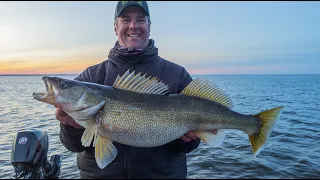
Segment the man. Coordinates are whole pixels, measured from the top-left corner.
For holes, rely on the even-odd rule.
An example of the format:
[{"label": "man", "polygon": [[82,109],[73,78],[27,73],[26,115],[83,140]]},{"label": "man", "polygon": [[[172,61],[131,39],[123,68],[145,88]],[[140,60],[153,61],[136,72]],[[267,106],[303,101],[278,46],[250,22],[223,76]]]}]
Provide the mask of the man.
[{"label": "man", "polygon": [[[77,80],[91,82],[111,86],[118,75],[123,75],[127,70],[145,73],[152,76],[157,77],[170,86],[170,93],[179,93],[193,80],[188,72],[182,67],[166,60],[158,56],[158,51],[154,44],[154,40],[149,39],[151,22],[147,2],[143,1],[119,1],[115,11],[115,15],[114,30],[119,39],[109,53],[108,60],[90,67],[75,78]],[[91,146],[87,148],[82,146],[80,140],[83,133],[84,129],[80,126],[64,112],[57,108],[56,117],[60,122],[60,140],[67,149],[73,152],[77,152],[77,164],[80,170],[80,174],[81,178],[178,178],[187,178],[187,172],[186,154],[198,147],[200,141],[191,130],[180,138],[163,146],[151,148],[143,148],[133,147],[113,142],[118,151],[117,157],[105,168],[101,169],[97,166],[94,155],[94,148]]]}]

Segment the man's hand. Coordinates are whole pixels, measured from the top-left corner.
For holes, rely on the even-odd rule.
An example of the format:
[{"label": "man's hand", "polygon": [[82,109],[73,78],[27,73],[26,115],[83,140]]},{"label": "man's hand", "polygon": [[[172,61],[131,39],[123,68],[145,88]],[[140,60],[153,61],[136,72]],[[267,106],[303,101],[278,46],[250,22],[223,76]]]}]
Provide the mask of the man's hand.
[{"label": "man's hand", "polygon": [[55,115],[56,115],[56,119],[60,121],[62,123],[66,125],[69,125],[75,128],[79,129],[84,128],[78,124],[67,114],[62,110],[59,108],[57,108]]},{"label": "man's hand", "polygon": [[[185,142],[190,142],[192,140],[196,140],[198,138],[194,132],[193,131],[189,131],[181,137],[179,138],[181,139]],[[209,131],[214,134],[217,134],[217,131],[219,130],[216,129]]]}]

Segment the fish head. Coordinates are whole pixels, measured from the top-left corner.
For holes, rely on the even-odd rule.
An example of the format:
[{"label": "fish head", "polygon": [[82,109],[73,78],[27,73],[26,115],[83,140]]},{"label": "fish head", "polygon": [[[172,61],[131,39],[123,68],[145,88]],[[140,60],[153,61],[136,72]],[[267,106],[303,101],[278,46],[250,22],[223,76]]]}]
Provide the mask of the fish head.
[{"label": "fish head", "polygon": [[94,86],[81,81],[70,80],[57,77],[52,77],[44,76],[43,78],[46,88],[47,93],[33,93],[33,96],[36,100],[50,104],[60,108],[66,111],[77,111],[95,106],[103,100],[101,92],[97,89],[93,88]]}]

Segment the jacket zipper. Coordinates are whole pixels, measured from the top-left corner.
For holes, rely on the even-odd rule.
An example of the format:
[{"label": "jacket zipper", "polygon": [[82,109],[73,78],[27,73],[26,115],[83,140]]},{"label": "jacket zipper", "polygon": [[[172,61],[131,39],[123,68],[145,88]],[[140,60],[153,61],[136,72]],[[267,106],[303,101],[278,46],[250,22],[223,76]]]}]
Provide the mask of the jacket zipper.
[{"label": "jacket zipper", "polygon": [[134,65],[131,61],[130,71],[132,72],[134,69]]},{"label": "jacket zipper", "polygon": [[127,168],[127,147],[125,144],[125,148],[124,163],[124,174],[127,179],[129,179],[129,176]]}]

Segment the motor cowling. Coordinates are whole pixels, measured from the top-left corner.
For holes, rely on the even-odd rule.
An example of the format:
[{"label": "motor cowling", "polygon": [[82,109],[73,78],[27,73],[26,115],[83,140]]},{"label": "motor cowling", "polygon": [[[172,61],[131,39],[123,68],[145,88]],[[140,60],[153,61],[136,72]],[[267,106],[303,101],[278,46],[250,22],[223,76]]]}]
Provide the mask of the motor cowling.
[{"label": "motor cowling", "polygon": [[18,132],[13,142],[11,154],[11,162],[14,167],[16,172],[25,171],[30,171],[28,172],[36,171],[42,166],[46,165],[49,142],[48,141],[48,136],[46,132],[32,129],[33,130],[22,131],[24,132]]}]

